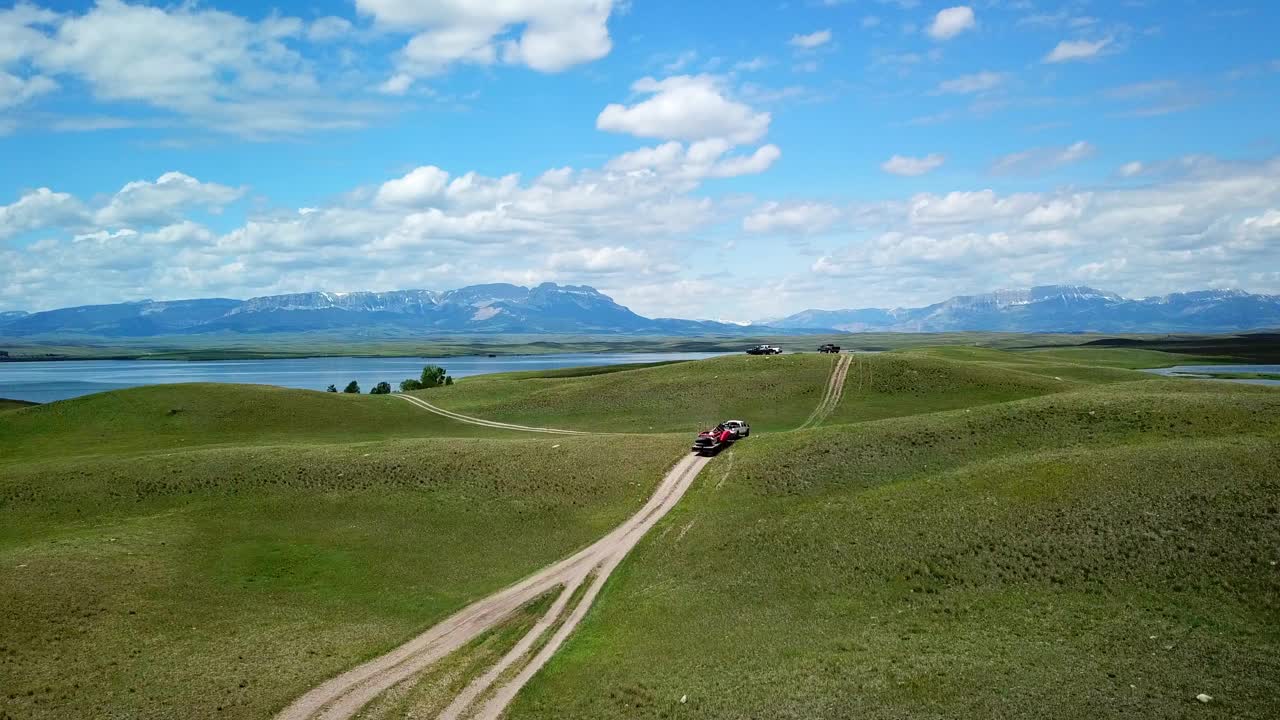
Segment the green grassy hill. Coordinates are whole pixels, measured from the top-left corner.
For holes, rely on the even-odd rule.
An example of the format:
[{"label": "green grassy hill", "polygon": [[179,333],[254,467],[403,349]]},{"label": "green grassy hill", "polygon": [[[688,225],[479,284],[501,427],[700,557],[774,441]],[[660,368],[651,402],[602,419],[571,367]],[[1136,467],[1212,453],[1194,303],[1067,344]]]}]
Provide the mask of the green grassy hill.
[{"label": "green grassy hill", "polygon": [[25,409],[0,416],[0,438],[14,450],[0,461],[96,454],[110,455],[222,445],[257,445],[300,442],[347,443],[398,437],[514,437],[509,433],[453,422],[421,410],[393,397],[307,391],[259,385],[199,383],[148,386],[97,394]]},{"label": "green grassy hill", "polygon": [[[1164,364],[1148,349],[1055,348],[1008,351],[956,346],[857,356],[840,405],[820,429],[796,431],[820,401],[836,358],[810,354],[475,377],[418,394],[449,410],[505,422],[625,433],[607,437],[534,436],[455,423],[397,399],[230,385],[166,385],[107,393],[0,414],[0,717],[262,718],[331,675],[397,645],[452,611],[602,536],[642,504],[663,474],[687,449],[690,431],[734,415],[759,431],[711,463],[687,496],[620,567],[587,620],[511,709],[511,718],[756,717],[1275,717],[1279,673],[1280,549],[1280,392],[1269,388],[1158,378],[1129,369]],[[480,657],[497,657],[532,620],[532,609],[452,662],[448,684]]]},{"label": "green grassy hill", "polygon": [[[683,503],[637,549],[572,642],[516,702],[511,718],[754,717],[802,718],[1005,717],[1274,717],[1280,706],[1273,679],[1280,673],[1280,572],[1280,475],[1279,391],[1159,380],[1122,384],[1013,402],[765,437],[742,445],[709,469]],[[1216,698],[1208,709],[1194,699],[1201,692]]]},{"label": "green grassy hill", "polygon": [[685,437],[620,437],[603,447],[587,438],[514,440],[428,439],[333,445],[297,444],[179,451],[116,459],[76,458],[8,467],[0,476],[0,623],[0,708],[12,717],[263,718],[326,677],[389,649],[471,600],[498,589],[594,540],[640,506],[685,444]]},{"label": "green grassy hill", "polygon": [[756,357],[741,355],[702,361],[677,363],[608,373],[515,373],[468,378],[450,387],[426,391],[423,397],[442,407],[459,413],[520,424],[600,431],[669,432],[693,432],[730,417],[750,418],[754,427],[764,431],[790,429],[803,423],[820,399],[835,361],[831,356],[808,354]]},{"label": "green grassy hill", "polygon": [[19,400],[0,398],[0,412],[11,410],[21,409],[38,405],[35,403]]}]

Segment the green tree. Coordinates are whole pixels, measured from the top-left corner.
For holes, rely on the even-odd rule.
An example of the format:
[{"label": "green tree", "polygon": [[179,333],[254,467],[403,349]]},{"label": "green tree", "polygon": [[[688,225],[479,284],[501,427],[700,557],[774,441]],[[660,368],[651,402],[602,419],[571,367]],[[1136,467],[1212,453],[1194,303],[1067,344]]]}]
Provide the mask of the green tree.
[{"label": "green tree", "polygon": [[361,391],[359,386],[357,382],[353,380],[346,386],[343,392],[349,394],[359,394]]},{"label": "green tree", "polygon": [[426,365],[423,370],[419,380],[407,379],[401,382],[400,389],[405,392],[438,387],[444,385],[452,385],[453,381],[444,368],[433,365]]},{"label": "green tree", "polygon": [[433,365],[428,365],[423,368],[421,378],[421,382],[424,388],[431,388],[451,384],[451,377],[447,375],[445,368]]},{"label": "green tree", "polygon": [[330,384],[327,389],[326,391],[332,393],[336,393],[338,392],[335,385],[331,384]]},{"label": "green tree", "polygon": [[379,382],[370,392],[370,394],[390,394],[392,391],[390,384],[384,381],[385,382]]}]

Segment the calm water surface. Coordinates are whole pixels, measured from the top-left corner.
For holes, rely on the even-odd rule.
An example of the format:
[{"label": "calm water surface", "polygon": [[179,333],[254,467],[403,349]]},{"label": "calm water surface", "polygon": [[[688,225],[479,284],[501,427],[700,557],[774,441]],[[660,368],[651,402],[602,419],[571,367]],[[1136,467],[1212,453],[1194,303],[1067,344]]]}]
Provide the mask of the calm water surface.
[{"label": "calm water surface", "polygon": [[[1143,370],[1147,372],[1168,376],[1179,376],[1205,378],[1211,373],[1252,373],[1275,374],[1280,375],[1280,365],[1189,365]],[[1239,379],[1211,378],[1220,381],[1261,385],[1280,386],[1280,381],[1265,379]]]},{"label": "calm water surface", "polygon": [[396,358],[354,358],[350,357],[217,361],[152,361],[130,360],[20,362],[0,363],[0,397],[44,403],[94,393],[144,385],[193,382],[245,383],[320,390],[333,383],[340,391],[351,379],[358,382],[363,393],[367,392],[379,382],[386,381],[396,388],[402,379],[418,377],[425,364],[442,365],[455,379],[481,374],[678,360],[694,360],[717,356],[724,353],[606,353],[602,354],[566,354],[506,357]]}]

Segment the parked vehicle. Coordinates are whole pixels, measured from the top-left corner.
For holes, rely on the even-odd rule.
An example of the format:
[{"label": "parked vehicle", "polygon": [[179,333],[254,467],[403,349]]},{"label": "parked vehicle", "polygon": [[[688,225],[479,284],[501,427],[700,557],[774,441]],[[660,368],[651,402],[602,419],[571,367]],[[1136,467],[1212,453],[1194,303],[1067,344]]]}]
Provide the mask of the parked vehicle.
[{"label": "parked vehicle", "polygon": [[818,352],[823,353],[837,354],[841,352],[841,347],[830,343],[828,343],[819,347]]},{"label": "parked vehicle", "polygon": [[780,347],[771,345],[758,345],[746,350],[747,354],[752,355],[778,355],[783,353],[782,349]]},{"label": "parked vehicle", "polygon": [[728,420],[721,424],[735,433],[735,438],[740,439],[746,437],[750,434],[750,425],[744,421],[738,420]]},{"label": "parked vehicle", "polygon": [[700,455],[714,455],[738,440],[750,434],[750,427],[746,422],[738,420],[731,420],[718,424],[715,428],[699,433],[692,446],[692,451]]}]

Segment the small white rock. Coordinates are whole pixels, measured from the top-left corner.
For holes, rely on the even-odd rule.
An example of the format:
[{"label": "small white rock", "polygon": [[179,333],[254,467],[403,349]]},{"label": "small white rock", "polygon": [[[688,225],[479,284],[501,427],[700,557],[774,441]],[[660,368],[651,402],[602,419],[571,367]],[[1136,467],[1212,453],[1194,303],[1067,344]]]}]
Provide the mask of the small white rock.
[{"label": "small white rock", "polygon": [[561,445],[560,444],[556,444],[552,446],[552,449],[556,449],[561,447]]},{"label": "small white rock", "polygon": [[688,696],[683,694],[680,700],[680,703],[683,704],[687,703]]},{"label": "small white rock", "polygon": [[1196,696],[1197,700],[1202,703],[1208,703],[1214,698],[1207,694],[1201,693]]}]

